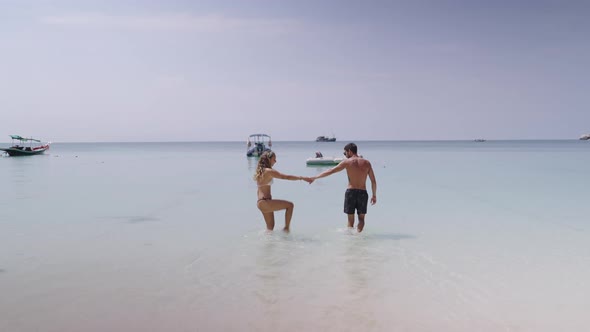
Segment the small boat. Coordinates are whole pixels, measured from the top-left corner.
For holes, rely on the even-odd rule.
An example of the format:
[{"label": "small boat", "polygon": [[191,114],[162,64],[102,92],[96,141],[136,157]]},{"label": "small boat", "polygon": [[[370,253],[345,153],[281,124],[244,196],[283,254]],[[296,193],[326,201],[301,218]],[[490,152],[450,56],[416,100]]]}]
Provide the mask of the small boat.
[{"label": "small boat", "polygon": [[474,142],[484,142],[487,140],[483,139],[475,139]]},{"label": "small boat", "polygon": [[582,135],[579,139],[582,140],[590,140],[590,134],[584,134],[586,135]]},{"label": "small boat", "polygon": [[344,158],[332,157],[321,157],[317,158],[308,158],[306,161],[306,165],[315,166],[315,165],[324,166],[329,165],[327,166],[333,165],[337,165],[344,160]]},{"label": "small boat", "polygon": [[336,140],[336,139],[333,135],[331,138],[326,136],[319,136],[316,138],[316,142],[335,142]]},{"label": "small boat", "polygon": [[265,134],[253,134],[248,137],[247,142],[247,157],[258,157],[266,151],[270,151],[270,147],[272,147],[272,143],[270,135]]},{"label": "small boat", "polygon": [[[48,143],[36,146],[32,146],[32,143],[35,142],[41,143],[41,141],[33,138],[24,138],[20,136],[16,135],[9,135],[12,139],[12,146],[8,148],[0,148],[0,150],[5,152],[10,156],[25,156],[41,154],[48,150],[50,143]],[[15,144],[14,140],[19,141]],[[29,143],[27,147],[27,142]]]},{"label": "small boat", "polygon": [[343,161],[344,159],[345,158],[333,157],[324,157],[321,152],[317,151],[316,154],[315,158],[309,158],[306,160],[306,164],[312,166],[325,166],[336,165]]}]

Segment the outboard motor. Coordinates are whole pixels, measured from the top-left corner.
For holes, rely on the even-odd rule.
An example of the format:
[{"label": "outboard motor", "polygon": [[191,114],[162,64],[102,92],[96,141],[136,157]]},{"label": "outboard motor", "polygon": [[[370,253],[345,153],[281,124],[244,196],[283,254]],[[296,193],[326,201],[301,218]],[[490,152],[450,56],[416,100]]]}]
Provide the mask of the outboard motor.
[{"label": "outboard motor", "polygon": [[263,145],[261,143],[257,143],[256,149],[259,156],[262,155],[262,154],[264,151]]}]

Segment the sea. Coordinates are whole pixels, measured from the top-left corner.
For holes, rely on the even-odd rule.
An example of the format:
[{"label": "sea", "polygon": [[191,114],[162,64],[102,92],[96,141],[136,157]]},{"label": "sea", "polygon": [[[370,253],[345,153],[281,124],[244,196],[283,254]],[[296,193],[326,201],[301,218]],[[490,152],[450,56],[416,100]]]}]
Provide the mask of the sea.
[{"label": "sea", "polygon": [[[572,140],[490,141],[483,142],[463,141],[356,141],[361,155],[371,161],[377,181],[377,204],[369,206],[363,233],[348,229],[342,201],[348,180],[344,171],[308,184],[302,181],[274,180],[273,197],[292,201],[295,205],[290,234],[282,231],[284,211],[276,212],[276,231],[266,232],[264,219],[256,206],[256,186],[252,178],[258,159],[246,157],[245,142],[138,143],[54,143],[44,156],[0,157],[0,332],[149,331],[466,331],[588,331],[590,318],[590,142]],[[306,166],[305,160],[320,150],[324,156],[341,156],[345,142],[275,142],[272,147],[278,156],[274,168],[285,174],[314,176],[329,168]]]}]

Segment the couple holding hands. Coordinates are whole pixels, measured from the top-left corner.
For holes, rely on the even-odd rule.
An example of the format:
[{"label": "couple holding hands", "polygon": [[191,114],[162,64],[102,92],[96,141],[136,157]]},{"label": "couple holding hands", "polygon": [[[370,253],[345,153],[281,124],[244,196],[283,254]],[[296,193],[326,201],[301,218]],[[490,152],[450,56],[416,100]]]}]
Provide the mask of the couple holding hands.
[{"label": "couple holding hands", "polygon": [[353,143],[349,143],[344,148],[345,159],[336,166],[314,177],[306,177],[283,174],[272,168],[276,162],[276,154],[272,151],[264,152],[258,162],[254,176],[258,188],[257,192],[258,198],[257,205],[264,217],[268,230],[273,230],[275,224],[274,211],[285,210],[285,226],[283,230],[288,232],[294,208],[294,204],[288,200],[273,199],[271,193],[271,187],[274,178],[288,180],[303,180],[311,184],[316,179],[328,176],[346,169],[349,181],[344,200],[344,211],[348,216],[348,227],[353,228],[355,220],[354,214],[356,209],[358,216],[358,232],[362,231],[364,227],[365,216],[369,199],[366,187],[366,178],[370,178],[372,191],[371,204],[375,204],[377,200],[376,195],[377,186],[375,176],[370,162],[357,154],[357,146]]}]

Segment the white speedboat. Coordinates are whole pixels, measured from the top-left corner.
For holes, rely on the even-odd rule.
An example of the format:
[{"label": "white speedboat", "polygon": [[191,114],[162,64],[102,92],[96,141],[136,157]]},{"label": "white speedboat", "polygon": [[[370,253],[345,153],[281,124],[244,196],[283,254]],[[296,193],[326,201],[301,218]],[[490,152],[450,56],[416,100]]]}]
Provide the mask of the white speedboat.
[{"label": "white speedboat", "polygon": [[590,140],[590,134],[584,134],[586,135],[582,135],[579,139],[582,140]]},{"label": "white speedboat", "polygon": [[264,152],[269,151],[272,146],[272,142],[270,136],[266,134],[253,134],[248,137],[247,142],[247,157],[260,157]]},{"label": "white speedboat", "polygon": [[310,166],[317,166],[315,165],[322,166],[326,166],[337,165],[344,160],[344,158],[334,157],[316,157],[314,158],[309,158],[306,160],[306,164]]}]

